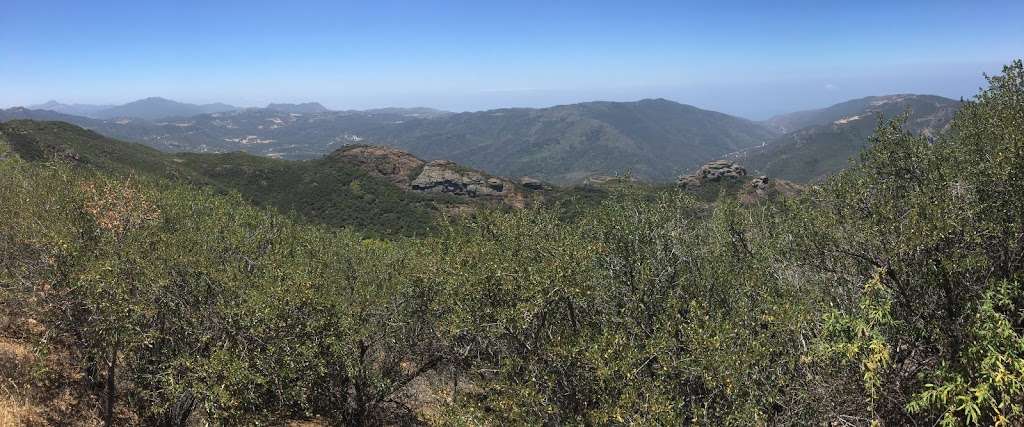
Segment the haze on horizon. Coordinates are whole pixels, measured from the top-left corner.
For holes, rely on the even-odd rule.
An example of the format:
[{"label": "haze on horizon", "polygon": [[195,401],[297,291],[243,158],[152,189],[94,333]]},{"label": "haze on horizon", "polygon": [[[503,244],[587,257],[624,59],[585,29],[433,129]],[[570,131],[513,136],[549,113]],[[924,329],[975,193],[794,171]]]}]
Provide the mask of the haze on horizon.
[{"label": "haze on horizon", "polygon": [[997,74],[1001,65],[1024,53],[1023,2],[1016,1],[968,2],[784,2],[634,2],[532,1],[491,3],[463,1],[437,3],[380,1],[370,4],[318,1],[286,6],[269,2],[207,2],[194,0],[141,5],[126,1],[84,2],[6,1],[0,20],[0,106],[33,105],[53,99],[66,103],[119,104],[154,95],[194,103],[223,102],[241,106],[261,106],[271,102],[317,101],[332,109],[424,106],[456,111],[512,107],[537,107],[594,100],[630,100],[660,97],[754,119],[796,110],[820,107],[853,98],[894,93],[922,93],[969,99],[984,83],[982,73]]}]

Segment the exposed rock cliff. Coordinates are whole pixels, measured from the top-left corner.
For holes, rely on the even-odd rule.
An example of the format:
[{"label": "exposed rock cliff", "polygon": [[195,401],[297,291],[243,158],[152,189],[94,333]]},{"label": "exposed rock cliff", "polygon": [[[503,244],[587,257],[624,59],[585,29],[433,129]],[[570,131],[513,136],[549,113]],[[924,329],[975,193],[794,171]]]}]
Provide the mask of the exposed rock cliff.
[{"label": "exposed rock cliff", "polygon": [[382,177],[401,187],[412,191],[428,193],[448,194],[470,198],[499,201],[514,207],[523,207],[526,201],[521,189],[541,190],[545,188],[543,182],[530,178],[522,178],[519,185],[512,181],[467,168],[446,160],[437,160],[425,162],[404,151],[387,147],[363,145],[356,145],[343,148],[331,154],[331,158],[348,162],[357,166],[371,175]]},{"label": "exposed rock cliff", "polygon": [[405,151],[381,146],[355,145],[340,149],[331,154],[330,158],[343,160],[356,165],[371,175],[385,178],[392,182],[401,186],[408,186],[426,163]]},{"label": "exposed rock cliff", "polygon": [[781,197],[793,197],[798,195],[805,190],[803,186],[794,183],[786,180],[764,176],[759,176],[752,179],[741,188],[738,195],[740,201],[745,204],[751,204],[761,200],[770,199],[775,199]]},{"label": "exposed rock cliff", "polygon": [[717,182],[725,180],[738,180],[746,176],[746,169],[730,161],[724,160],[719,160],[703,165],[695,174],[683,176],[678,179],[678,184],[684,188],[691,188],[700,186],[708,182]]},{"label": "exposed rock cliff", "polygon": [[411,184],[411,188],[416,191],[440,193],[447,193],[462,196],[500,199],[512,206],[520,207],[524,205],[523,198],[514,183],[497,177],[489,176],[477,171],[459,166],[453,162],[444,160],[437,160],[427,163],[419,174]]},{"label": "exposed rock cliff", "polygon": [[693,174],[680,177],[678,181],[681,188],[693,191],[706,197],[715,198],[723,188],[736,196],[742,204],[751,204],[762,200],[796,196],[803,191],[803,187],[789,181],[765,176],[749,177],[745,168],[730,161],[724,160],[718,160],[704,165]]}]

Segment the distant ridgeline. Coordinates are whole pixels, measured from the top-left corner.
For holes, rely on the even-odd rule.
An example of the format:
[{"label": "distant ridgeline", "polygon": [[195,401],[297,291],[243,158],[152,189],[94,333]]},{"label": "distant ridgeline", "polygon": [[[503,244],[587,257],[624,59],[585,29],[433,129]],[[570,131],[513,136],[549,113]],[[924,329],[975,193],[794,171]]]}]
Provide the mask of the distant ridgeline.
[{"label": "distant ridgeline", "polygon": [[917,95],[893,95],[858,99],[823,109],[793,113],[775,117],[765,123],[786,133],[763,147],[756,147],[732,154],[729,158],[768,175],[800,182],[820,181],[847,167],[868,144],[868,140],[882,120],[890,120],[901,115],[908,115],[903,126],[909,131],[934,139],[948,127],[954,115],[961,107],[962,102],[937,96]]},{"label": "distant ridgeline", "polygon": [[[0,121],[12,119],[61,120],[119,139],[142,143],[163,151],[214,153],[240,151],[268,157],[294,159],[316,159],[348,144],[390,145],[427,160],[447,160],[503,176],[532,176],[559,184],[581,183],[594,176],[628,174],[644,181],[669,182],[707,162],[727,157],[755,171],[800,182],[815,181],[843,169],[864,146],[880,117],[891,118],[908,112],[907,129],[933,136],[944,129],[961,103],[946,98],[922,95],[895,95],[858,99],[823,109],[782,115],[763,122],[754,122],[661,99],[632,102],[591,102],[538,109],[516,108],[456,114],[424,108],[394,108],[360,111],[330,111],[318,103],[271,104],[266,108],[244,109],[218,104],[201,106],[154,98],[105,109],[49,103],[35,107],[55,110],[16,108],[0,111]],[[87,111],[91,118],[66,113]]]},{"label": "distant ridgeline", "polygon": [[0,120],[16,118],[67,121],[117,139],[142,143],[169,152],[220,152],[243,151],[264,156],[297,159],[317,158],[348,144],[364,143],[396,147],[426,160],[448,160],[503,176],[532,176],[558,183],[578,183],[592,175],[620,175],[627,172],[641,179],[667,182],[697,166],[733,151],[762,145],[778,134],[770,127],[735,117],[659,99],[634,102],[595,102],[538,109],[508,109],[456,114],[427,109],[385,109],[362,111],[326,111],[316,106],[284,106],[275,104],[263,109],[237,110],[155,120],[126,117],[106,119],[80,117],[43,110],[11,109],[0,112]]}]

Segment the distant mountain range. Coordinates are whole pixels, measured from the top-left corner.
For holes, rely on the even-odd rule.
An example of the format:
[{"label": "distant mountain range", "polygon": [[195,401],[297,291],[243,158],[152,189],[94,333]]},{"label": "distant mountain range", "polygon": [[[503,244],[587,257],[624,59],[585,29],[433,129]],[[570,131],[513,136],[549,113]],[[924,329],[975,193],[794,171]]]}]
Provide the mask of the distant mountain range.
[{"label": "distant mountain range", "polygon": [[[151,97],[119,105],[65,104],[52,100],[42,104],[27,106],[32,110],[47,110],[59,113],[97,119],[109,119],[126,118],[158,121],[189,117],[197,115],[238,111],[246,108],[220,103],[203,104],[199,105],[180,102],[158,97]],[[272,103],[267,105],[266,109],[282,112],[307,114],[331,111],[318,102],[296,103]]]},{"label": "distant mountain range", "polygon": [[101,119],[120,118],[124,117],[151,120],[163,120],[178,117],[187,117],[202,114],[224,112],[238,110],[238,107],[221,103],[205,104],[201,105],[182,103],[158,97],[151,97],[108,109],[99,111],[95,116]]},{"label": "distant mountain range", "polygon": [[221,103],[198,105],[179,102],[157,97],[151,97],[120,105],[64,104],[54,101],[28,107],[35,110],[48,110],[60,113],[98,119],[131,118],[150,120],[163,120],[178,117],[186,117],[195,115],[240,110],[241,108]]},{"label": "distant mountain range", "polygon": [[[195,105],[153,98],[104,109],[48,103],[49,109],[14,108],[0,111],[0,121],[15,119],[57,120],[72,123],[118,139],[142,143],[169,152],[199,152],[214,153],[242,151],[258,155],[289,159],[315,159],[349,144],[385,145],[405,150],[425,160],[445,159],[503,176],[532,176],[558,183],[584,182],[588,177],[630,173],[634,178],[662,182],[671,181],[711,160],[728,158],[746,166],[748,170],[799,182],[815,181],[841,169],[864,147],[880,116],[890,118],[910,110],[909,130],[935,136],[945,128],[961,102],[935,96],[902,94],[858,99],[817,110],[790,113],[760,123],[663,99],[647,99],[634,102],[591,102],[542,108],[515,108],[463,113],[453,113],[426,108],[390,108],[360,111],[330,111],[318,103],[271,104],[264,108],[241,109],[223,104]],[[89,118],[69,111],[89,112]]]},{"label": "distant mountain range", "polygon": [[903,113],[909,113],[905,128],[909,131],[934,138],[946,128],[961,105],[961,101],[930,95],[899,94],[895,95],[868,97],[845,102],[822,109],[793,113],[775,117],[766,122],[769,126],[788,132],[764,146],[735,153],[729,157],[751,169],[767,175],[799,182],[818,181],[847,167],[850,161],[868,144],[868,140],[881,119],[891,119]]},{"label": "distant mountain range", "polygon": [[37,110],[47,110],[64,114],[95,118],[99,112],[116,107],[112,105],[70,104],[65,104],[52,100],[42,104],[28,106],[27,108]]},{"label": "distant mountain range", "polygon": [[310,113],[321,113],[331,111],[319,103],[315,102],[309,102],[307,103],[301,103],[297,104],[287,103],[272,103],[267,106],[266,109],[271,110],[289,113],[309,114]]},{"label": "distant mountain range", "polygon": [[391,126],[395,123],[420,118],[422,113],[417,109],[406,114],[402,109],[390,109],[385,113],[353,111],[332,111],[312,114],[290,113],[261,108],[197,115],[185,118],[158,121],[129,118],[103,120],[63,114],[45,110],[33,110],[18,107],[0,111],[0,121],[23,119],[62,121],[74,124],[113,138],[140,143],[168,152],[185,152],[218,153],[240,151],[269,157],[293,159],[310,159],[317,158],[344,145],[360,143],[371,130]]},{"label": "distant mountain range", "polygon": [[407,150],[426,160],[447,159],[501,175],[514,176],[531,175],[557,182],[579,182],[592,175],[631,173],[642,179],[665,181],[728,152],[760,145],[778,135],[770,127],[747,120],[661,99],[632,102],[593,102],[538,109],[520,108],[455,114],[424,108],[407,109],[393,108],[362,111],[336,111],[294,112],[319,109],[310,104],[209,113],[173,119],[95,119],[61,116],[41,110],[8,109],[0,117],[67,121],[111,137],[143,143],[165,151],[219,152],[242,151],[268,156],[295,159],[315,158],[345,145],[359,143],[386,145]]}]

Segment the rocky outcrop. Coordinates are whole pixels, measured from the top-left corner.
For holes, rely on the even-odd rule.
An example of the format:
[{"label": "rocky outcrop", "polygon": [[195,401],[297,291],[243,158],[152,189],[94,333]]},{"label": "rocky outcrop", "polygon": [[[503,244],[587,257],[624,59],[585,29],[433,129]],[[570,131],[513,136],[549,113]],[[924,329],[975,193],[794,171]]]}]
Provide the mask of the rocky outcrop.
[{"label": "rocky outcrop", "polygon": [[764,200],[772,200],[780,198],[794,197],[800,194],[804,189],[802,186],[783,179],[771,178],[763,175],[751,179],[739,192],[738,197],[741,203],[748,205],[757,203]]},{"label": "rocky outcrop", "polygon": [[528,189],[535,190],[543,190],[547,187],[543,182],[537,179],[530,177],[521,177],[519,181],[520,185]]},{"label": "rocky outcrop", "polygon": [[429,192],[446,193],[475,197],[482,196],[500,197],[514,190],[512,183],[499,178],[486,176],[476,171],[461,167],[453,162],[445,160],[435,160],[426,164],[420,173],[410,185],[413,190]]},{"label": "rocky outcrop", "polygon": [[427,163],[419,174],[410,184],[411,190],[435,193],[443,193],[474,198],[482,198],[500,201],[514,207],[525,207],[525,199],[514,183],[501,178],[486,175],[477,171],[462,167],[453,162],[444,160],[436,160]]},{"label": "rocky outcrop", "polygon": [[384,178],[407,190],[426,193],[449,194],[464,197],[497,201],[515,207],[525,207],[525,196],[521,190],[525,187],[535,190],[545,189],[546,185],[539,181],[531,178],[523,178],[518,185],[512,181],[490,175],[464,167],[448,160],[437,160],[425,162],[407,152],[387,147],[364,145],[353,145],[334,152],[328,157],[355,165],[370,175]]},{"label": "rocky outcrop", "polygon": [[715,194],[721,189],[725,189],[731,194],[735,194],[740,202],[747,205],[758,203],[765,200],[773,200],[782,197],[792,197],[801,193],[805,188],[792,182],[762,175],[748,178],[746,169],[732,162],[724,160],[719,160],[704,165],[694,174],[680,177],[678,181],[681,188],[694,191],[700,195],[702,186],[712,183],[731,184],[723,187],[710,187]]},{"label": "rocky outcrop", "polygon": [[739,180],[747,175],[746,169],[730,161],[724,160],[719,160],[703,165],[695,174],[683,176],[678,179],[678,184],[684,188],[689,188],[698,187],[708,182],[733,181]]},{"label": "rocky outcrop", "polygon": [[767,196],[772,187],[772,181],[766,176],[759,176],[750,181],[750,186],[752,191],[758,196],[763,197]]},{"label": "rocky outcrop", "polygon": [[337,150],[329,158],[345,161],[355,165],[372,176],[382,177],[397,185],[405,187],[410,185],[423,166],[425,162],[405,151],[382,146],[354,145]]},{"label": "rocky outcrop", "polygon": [[629,183],[637,181],[635,177],[629,176],[600,175],[599,175],[592,175],[583,180],[583,185],[602,185],[614,183]]}]

